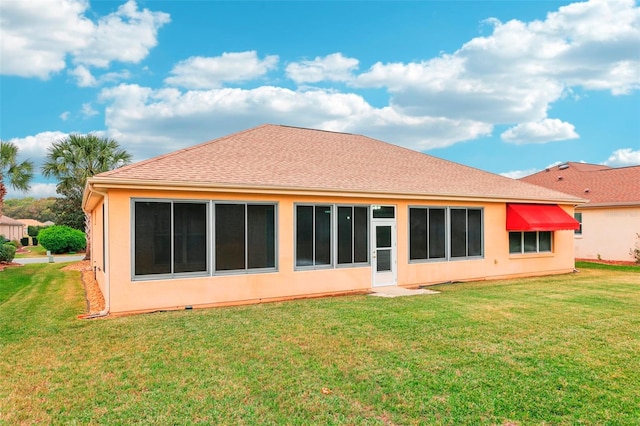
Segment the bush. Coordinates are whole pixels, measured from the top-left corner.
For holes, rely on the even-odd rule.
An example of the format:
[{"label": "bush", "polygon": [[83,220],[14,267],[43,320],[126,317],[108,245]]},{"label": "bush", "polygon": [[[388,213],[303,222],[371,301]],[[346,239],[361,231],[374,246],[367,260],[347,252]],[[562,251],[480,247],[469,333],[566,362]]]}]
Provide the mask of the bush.
[{"label": "bush", "polygon": [[29,225],[27,228],[27,235],[31,237],[37,237],[39,233],[41,230],[47,228],[45,227],[39,226],[35,226]]},{"label": "bush", "polygon": [[86,248],[86,240],[84,232],[62,225],[56,225],[41,230],[38,236],[39,243],[46,249],[55,254],[65,253],[71,251],[76,252]]},{"label": "bush", "polygon": [[10,241],[4,236],[6,235],[0,234],[0,245],[5,244],[3,243]]},{"label": "bush", "polygon": [[19,245],[17,241],[8,241],[3,244],[8,244],[13,246],[13,247],[17,249]]},{"label": "bush", "polygon": [[0,245],[0,262],[6,262],[11,263],[14,259],[16,251],[16,246],[15,248],[12,244],[6,243]]}]

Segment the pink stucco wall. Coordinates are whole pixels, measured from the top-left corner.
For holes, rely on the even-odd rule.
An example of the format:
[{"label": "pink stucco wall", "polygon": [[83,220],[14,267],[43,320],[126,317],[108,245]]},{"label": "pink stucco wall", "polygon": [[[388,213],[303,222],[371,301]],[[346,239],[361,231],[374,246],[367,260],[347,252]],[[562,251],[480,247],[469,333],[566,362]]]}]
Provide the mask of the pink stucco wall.
[{"label": "pink stucco wall", "polygon": [[636,243],[640,244],[636,234],[640,232],[640,206],[634,207],[619,207],[576,209],[577,212],[582,212],[582,235],[575,235],[575,258],[632,261],[629,251]]},{"label": "pink stucco wall", "polygon": [[[186,306],[201,307],[265,301],[341,293],[369,291],[372,284],[371,266],[317,270],[294,271],[294,203],[379,204],[396,206],[397,230],[397,273],[398,285],[407,287],[451,281],[472,280],[563,273],[572,271],[574,266],[573,231],[558,231],[554,233],[553,253],[528,255],[509,255],[508,234],[505,229],[506,209],[504,202],[444,202],[417,200],[377,199],[353,196],[313,196],[236,193],[110,190],[108,205],[108,264],[97,271],[98,280],[103,290],[107,276],[110,284],[110,308],[112,313],[122,313],[166,309],[181,309]],[[277,202],[277,238],[278,272],[173,279],[131,280],[131,198],[188,199]],[[415,263],[409,263],[408,207],[418,205],[484,207],[484,259]],[[93,209],[94,265],[99,266],[102,259],[102,232],[101,204]],[[573,214],[572,206],[562,206],[569,214]]]}]

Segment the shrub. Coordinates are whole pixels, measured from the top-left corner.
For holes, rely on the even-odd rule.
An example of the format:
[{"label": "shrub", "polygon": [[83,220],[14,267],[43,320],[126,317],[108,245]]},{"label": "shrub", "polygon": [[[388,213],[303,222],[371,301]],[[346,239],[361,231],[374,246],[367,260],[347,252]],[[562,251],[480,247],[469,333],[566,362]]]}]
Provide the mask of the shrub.
[{"label": "shrub", "polygon": [[8,241],[3,244],[8,244],[13,246],[13,247],[17,249],[19,246],[18,242],[16,241]]},{"label": "shrub", "polygon": [[8,263],[12,262],[15,256],[16,250],[16,246],[15,248],[12,244],[6,243],[0,245],[0,262],[8,262]]},{"label": "shrub", "polygon": [[636,236],[637,240],[634,248],[630,249],[629,253],[632,258],[634,258],[635,262],[640,264],[640,233],[636,233]]},{"label": "shrub", "polygon": [[6,243],[4,242],[10,241],[4,236],[6,235],[0,234],[0,245]]},{"label": "shrub", "polygon": [[31,237],[37,237],[40,231],[46,227],[39,226],[35,226],[29,225],[27,228],[27,235]]},{"label": "shrub", "polygon": [[86,248],[86,240],[84,232],[62,225],[56,225],[41,230],[38,236],[39,243],[46,249],[55,254],[65,253],[71,251],[76,252]]}]

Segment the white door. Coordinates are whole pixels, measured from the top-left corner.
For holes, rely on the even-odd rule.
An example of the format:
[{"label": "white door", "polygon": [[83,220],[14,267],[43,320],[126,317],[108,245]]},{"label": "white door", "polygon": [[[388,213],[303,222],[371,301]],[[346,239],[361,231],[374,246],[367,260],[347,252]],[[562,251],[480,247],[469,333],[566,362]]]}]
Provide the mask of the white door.
[{"label": "white door", "polygon": [[371,237],[372,245],[372,287],[389,286],[393,286],[397,284],[397,280],[396,235],[396,226],[395,219],[388,220],[373,219],[372,224],[372,233]]}]

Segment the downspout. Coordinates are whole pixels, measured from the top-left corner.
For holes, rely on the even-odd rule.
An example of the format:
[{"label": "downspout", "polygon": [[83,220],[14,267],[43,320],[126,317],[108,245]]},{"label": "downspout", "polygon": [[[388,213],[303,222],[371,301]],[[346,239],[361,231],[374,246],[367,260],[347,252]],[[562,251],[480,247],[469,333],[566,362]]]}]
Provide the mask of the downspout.
[{"label": "downspout", "polygon": [[[103,218],[104,228],[104,235],[103,235],[105,251],[104,255],[105,257],[105,264],[103,265],[104,277],[105,280],[104,289],[105,308],[101,311],[95,314],[81,316],[82,319],[90,319],[104,317],[108,316],[110,309],[110,272],[111,268],[110,263],[109,229],[109,200],[108,193],[98,191],[92,188],[91,191],[102,196],[104,200],[104,209],[105,213]],[[92,231],[92,239],[95,234]],[[94,246],[93,241],[92,242],[92,246]]]}]

